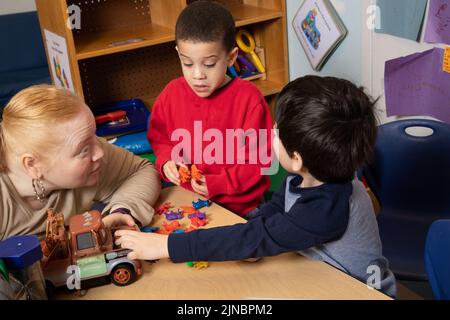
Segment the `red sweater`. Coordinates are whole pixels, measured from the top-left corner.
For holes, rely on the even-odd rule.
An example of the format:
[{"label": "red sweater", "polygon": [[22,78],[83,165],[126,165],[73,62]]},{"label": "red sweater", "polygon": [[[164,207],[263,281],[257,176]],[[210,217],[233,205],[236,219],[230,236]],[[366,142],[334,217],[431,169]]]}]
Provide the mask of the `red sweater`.
[{"label": "red sweater", "polygon": [[[259,149],[267,156],[271,156],[271,146],[270,131],[272,127],[272,121],[269,109],[262,95],[253,83],[237,78],[233,79],[229,84],[218,90],[208,98],[202,98],[196,95],[189,86],[183,77],[170,82],[158,97],[153,107],[151,119],[147,136],[157,158],[156,163],[157,168],[161,175],[165,179],[162,168],[167,161],[172,160],[171,156],[174,145],[178,148],[183,144],[184,150],[175,154],[181,154],[185,163],[195,163],[205,177],[210,199],[215,202],[236,213],[244,215],[258,206],[270,185],[270,179],[266,176],[261,174],[261,167],[269,167],[270,163],[262,166],[260,163],[266,164],[266,159],[260,162]],[[253,128],[258,136],[259,129],[267,129],[266,140],[258,138],[257,153],[249,153],[249,138],[245,140],[245,145],[240,146],[241,152],[236,152],[237,139],[233,139],[234,143],[234,151],[227,156],[226,147],[230,149],[231,143],[226,144],[226,129],[242,129],[246,131]],[[176,129],[179,136],[171,140],[172,135]],[[191,184],[187,183],[182,186],[192,191]],[[219,149],[219,143],[221,139],[223,146]],[[254,154],[258,154],[255,162]]]}]

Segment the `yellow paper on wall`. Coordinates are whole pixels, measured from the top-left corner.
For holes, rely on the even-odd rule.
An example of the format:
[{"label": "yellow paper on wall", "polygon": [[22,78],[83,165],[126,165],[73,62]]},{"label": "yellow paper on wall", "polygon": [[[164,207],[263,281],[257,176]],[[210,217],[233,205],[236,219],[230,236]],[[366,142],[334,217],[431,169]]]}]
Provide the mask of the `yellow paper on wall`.
[{"label": "yellow paper on wall", "polygon": [[450,73],[450,47],[446,47],[444,54],[443,65],[443,70],[448,73]]}]

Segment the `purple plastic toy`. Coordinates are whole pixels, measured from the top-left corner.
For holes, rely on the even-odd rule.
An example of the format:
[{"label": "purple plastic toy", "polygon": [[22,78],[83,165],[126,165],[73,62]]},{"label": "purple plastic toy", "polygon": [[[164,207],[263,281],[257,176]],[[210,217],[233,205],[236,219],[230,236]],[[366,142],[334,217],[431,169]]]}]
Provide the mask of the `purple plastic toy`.
[{"label": "purple plastic toy", "polygon": [[179,211],[177,212],[172,211],[168,212],[164,212],[165,215],[167,220],[174,220],[181,219],[183,218],[183,214]]},{"label": "purple plastic toy", "polygon": [[194,217],[198,217],[200,219],[204,219],[206,218],[206,214],[201,212],[197,213],[190,214],[189,213],[188,218],[191,219]]}]

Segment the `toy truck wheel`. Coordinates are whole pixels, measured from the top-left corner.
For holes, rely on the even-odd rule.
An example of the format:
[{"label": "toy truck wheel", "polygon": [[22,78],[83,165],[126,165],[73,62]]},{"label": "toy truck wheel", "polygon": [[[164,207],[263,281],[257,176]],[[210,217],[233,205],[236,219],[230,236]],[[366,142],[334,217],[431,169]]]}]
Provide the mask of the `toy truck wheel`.
[{"label": "toy truck wheel", "polygon": [[129,265],[125,264],[120,264],[114,268],[111,274],[111,279],[114,284],[118,286],[125,286],[130,284],[135,281],[136,277],[136,273],[133,267]]}]

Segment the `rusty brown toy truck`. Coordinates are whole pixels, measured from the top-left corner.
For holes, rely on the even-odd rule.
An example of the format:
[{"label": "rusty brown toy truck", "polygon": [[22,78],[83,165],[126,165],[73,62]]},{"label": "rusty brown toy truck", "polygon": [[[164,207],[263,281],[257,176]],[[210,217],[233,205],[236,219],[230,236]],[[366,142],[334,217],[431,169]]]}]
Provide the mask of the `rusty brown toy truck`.
[{"label": "rusty brown toy truck", "polygon": [[109,278],[115,284],[119,286],[125,286],[135,281],[138,275],[142,274],[141,262],[128,259],[127,255],[130,250],[118,248],[114,245],[113,230],[106,228],[102,222],[101,212],[97,211],[91,211],[70,217],[68,231],[64,224],[64,217],[62,213],[56,213],[48,209],[48,214],[45,240],[41,240],[41,247],[43,252],[42,267],[47,286],[51,288],[66,286],[70,289],[76,288],[69,286],[77,281],[80,285],[75,289],[84,288],[83,284],[87,283],[91,280],[99,278]]}]

